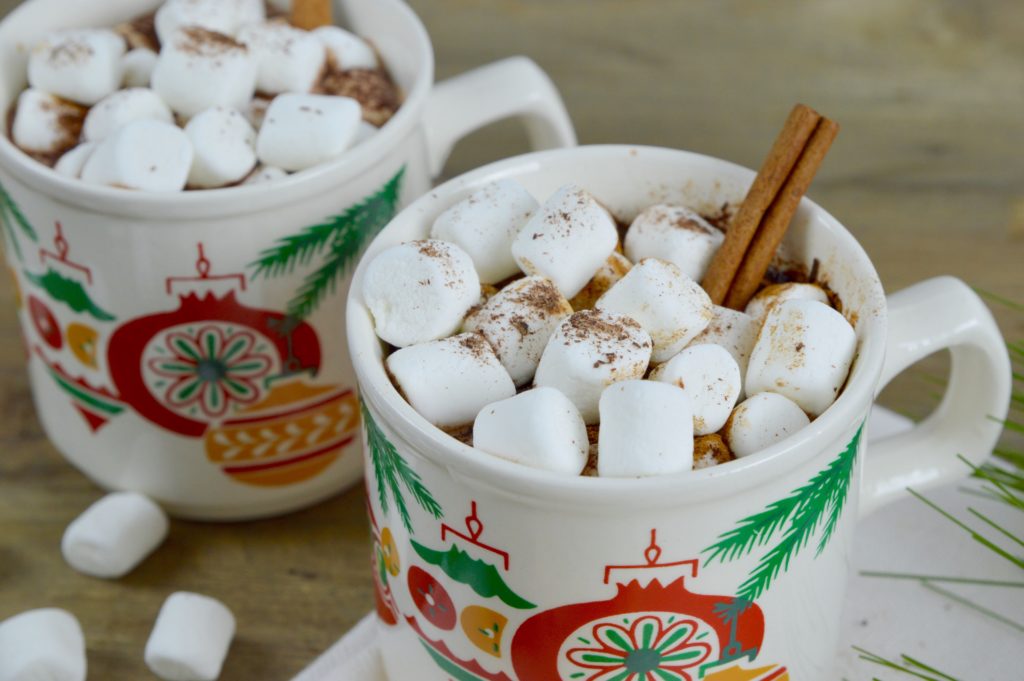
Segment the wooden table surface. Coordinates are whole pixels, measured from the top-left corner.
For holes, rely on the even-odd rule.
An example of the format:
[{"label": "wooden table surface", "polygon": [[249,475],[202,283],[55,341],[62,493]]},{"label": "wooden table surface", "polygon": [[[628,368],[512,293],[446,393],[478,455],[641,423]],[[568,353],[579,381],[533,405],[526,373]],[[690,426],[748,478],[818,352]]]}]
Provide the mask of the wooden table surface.
[{"label": "wooden table surface", "polygon": [[[1016,300],[1024,300],[1024,40],[1024,4],[1001,1],[865,0],[856,3],[807,0],[688,2],[676,0],[416,0],[411,3],[422,16],[436,43],[439,79],[511,54],[524,53],[539,62],[560,86],[583,143],[624,142],[687,148],[757,167],[793,101],[804,101],[842,122],[842,131],[811,193],[853,231],[873,257],[888,290],[945,272]],[[222,677],[223,681],[288,679],[372,607],[362,492],[359,488],[311,509],[275,520],[233,525],[174,522],[167,544],[128,577],[112,582],[83,578],[63,564],[58,547],[65,526],[102,493],[63,461],[42,434],[32,406],[9,282],[3,277],[0,292],[0,619],[41,605],[65,607],[79,616],[87,636],[91,679],[151,679],[142,661],[143,647],[160,604],[172,590],[194,590],[221,598],[236,613],[240,628]],[[498,124],[459,146],[447,170],[450,175],[525,149],[525,137],[515,124]],[[922,408],[912,381],[903,381],[887,393],[888,402],[911,412]],[[996,310],[1008,336],[1024,338],[1021,317]],[[7,11],[17,2],[0,0],[0,10]]]}]

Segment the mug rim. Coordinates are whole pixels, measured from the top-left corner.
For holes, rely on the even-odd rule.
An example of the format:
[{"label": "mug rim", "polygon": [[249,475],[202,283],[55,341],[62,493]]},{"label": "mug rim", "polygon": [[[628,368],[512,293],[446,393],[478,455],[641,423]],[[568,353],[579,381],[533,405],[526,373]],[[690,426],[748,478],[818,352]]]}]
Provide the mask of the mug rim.
[{"label": "mug rim", "polygon": [[871,402],[884,360],[887,323],[883,289],[873,264],[858,241],[834,216],[805,196],[801,205],[836,234],[846,252],[857,256],[864,267],[858,267],[857,277],[870,277],[868,285],[880,304],[874,314],[860,316],[864,326],[853,367],[841,395],[828,409],[800,431],[762,451],[718,466],[669,475],[638,478],[610,478],[562,475],[488,455],[465,444],[430,423],[406,402],[387,375],[371,316],[363,302],[360,283],[372,254],[399,241],[390,235],[407,224],[450,204],[454,195],[493,180],[543,173],[547,161],[567,156],[582,164],[599,164],[641,154],[653,161],[699,161],[753,179],[755,172],[731,162],[694,152],[642,145],[593,145],[537,152],[500,160],[449,180],[410,204],[387,225],[369,246],[354,273],[347,303],[346,330],[349,349],[362,397],[382,418],[387,427],[411,445],[416,454],[448,470],[454,477],[508,497],[542,499],[559,506],[660,507],[713,499],[770,481],[813,459],[822,449],[814,443],[837,441],[863,419]]},{"label": "mug rim", "polygon": [[[272,185],[239,185],[221,188],[165,193],[127,190],[87,183],[61,175],[32,158],[16,146],[5,129],[0,136],[0,167],[35,190],[66,203],[90,210],[128,217],[174,214],[183,217],[212,217],[249,212],[291,201],[340,185],[371,167],[399,144],[411,131],[421,117],[434,79],[434,52],[429,35],[419,16],[402,0],[371,0],[376,4],[386,4],[390,12],[409,22],[418,42],[410,47],[418,53],[419,65],[412,85],[395,115],[369,140],[337,158],[275,181]],[[47,2],[56,5],[64,4],[64,0],[28,0],[16,8],[0,22],[0,44],[7,42],[17,44],[17,35],[11,27],[38,6]],[[13,100],[4,104],[13,105]]]}]

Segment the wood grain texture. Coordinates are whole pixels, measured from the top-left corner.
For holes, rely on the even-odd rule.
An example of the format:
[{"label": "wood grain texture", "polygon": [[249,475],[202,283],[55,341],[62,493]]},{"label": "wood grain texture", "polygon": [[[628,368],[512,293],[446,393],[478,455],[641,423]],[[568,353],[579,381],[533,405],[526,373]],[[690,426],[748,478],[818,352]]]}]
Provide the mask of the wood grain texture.
[{"label": "wood grain texture", "polygon": [[[890,291],[927,277],[948,272],[1016,300],[1024,300],[1024,43],[1024,4],[993,0],[863,0],[857,3],[813,0],[682,2],[675,0],[413,0],[436,42],[439,79],[511,54],[529,54],[545,68],[561,88],[583,143],[622,142],[689,148],[757,168],[792,103],[802,100],[842,124],[843,131],[809,194],[851,228],[871,255]],[[185,588],[221,598],[239,617],[239,635],[223,672],[224,681],[288,679],[372,606],[368,543],[361,488],[299,514],[240,526],[174,522],[168,544],[127,578],[112,583],[81,577],[65,566],[58,551],[64,526],[102,492],[64,462],[42,436],[31,404],[9,282],[4,276],[0,286],[0,620],[28,608],[51,605],[68,608],[81,618],[89,644],[90,679],[151,679],[142,662],[143,646],[164,596]],[[445,172],[450,175],[525,149],[525,136],[515,123],[501,123],[461,143]],[[920,411],[922,384],[903,378],[885,396],[903,411]],[[1022,316],[997,309],[1007,335],[1024,339]],[[17,3],[0,0],[4,12]]]}]

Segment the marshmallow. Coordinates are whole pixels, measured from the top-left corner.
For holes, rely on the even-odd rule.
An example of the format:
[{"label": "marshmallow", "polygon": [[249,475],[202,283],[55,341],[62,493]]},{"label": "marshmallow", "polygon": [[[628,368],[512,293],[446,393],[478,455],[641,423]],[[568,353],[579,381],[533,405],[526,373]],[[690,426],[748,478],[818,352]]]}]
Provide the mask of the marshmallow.
[{"label": "marshmallow", "polygon": [[27,152],[41,154],[56,154],[73,146],[77,143],[83,120],[86,114],[84,108],[35,89],[27,89],[19,95],[11,131],[13,140],[18,147]]},{"label": "marshmallow", "polygon": [[163,542],[167,534],[169,525],[167,517],[159,506],[145,496],[135,493],[111,493],[92,505],[69,525],[63,536],[62,553],[70,566],[83,574],[103,578],[118,578],[128,573]]},{"label": "marshmallow", "polygon": [[246,177],[256,165],[255,143],[256,132],[239,111],[216,106],[199,114],[190,120],[184,129],[193,146],[194,156],[187,182],[192,187],[207,188],[220,187],[235,183]]},{"label": "marshmallow", "polygon": [[649,334],[633,319],[599,310],[586,310],[578,312],[563,320],[547,343],[536,371],[534,382],[536,386],[550,386],[558,389],[574,403],[588,425],[599,421],[599,403],[603,389],[617,381],[642,378],[648,367],[652,345]]},{"label": "marshmallow", "polygon": [[454,242],[469,254],[483,283],[497,283],[518,273],[519,269],[512,254],[512,244],[518,233],[538,208],[538,203],[529,192],[513,179],[503,179],[487,185],[476,190],[467,197],[451,206],[437,217],[432,226],[431,237]]},{"label": "marshmallow", "polygon": [[708,434],[694,438],[694,470],[703,469],[730,462],[736,458],[719,434]]},{"label": "marshmallow", "polygon": [[351,98],[303,94],[284,94],[276,97],[267,109],[257,140],[257,151],[259,159],[265,164],[277,166],[289,171],[302,170],[335,158],[348,149],[355,137],[361,116],[359,103]]},{"label": "marshmallow", "polygon": [[723,429],[722,433],[728,446],[736,457],[745,457],[761,451],[793,434],[809,424],[810,420],[799,406],[787,398],[775,393],[763,392],[750,397],[738,405]]},{"label": "marshmallow", "polygon": [[108,137],[133,121],[142,120],[155,120],[167,123],[175,123],[172,112],[159,96],[150,89],[140,87],[120,90],[106,97],[91,108],[86,116],[82,130],[82,138],[86,141],[99,141]]},{"label": "marshmallow", "polygon": [[576,185],[568,185],[555,192],[522,228],[512,244],[512,254],[520,267],[526,274],[541,274],[552,279],[567,299],[575,296],[605,262],[617,245],[618,233],[614,218],[588,193]]},{"label": "marshmallow", "polygon": [[469,256],[454,244],[436,240],[423,240],[403,243],[389,248],[376,255],[367,266],[363,280],[363,298],[374,319],[377,336],[398,348],[441,338],[456,333],[466,314],[481,299],[480,283]]},{"label": "marshmallow", "polygon": [[827,305],[831,304],[827,294],[821,287],[813,284],[795,283],[772,284],[758,292],[748,303],[744,312],[759,322],[763,322],[771,308],[784,301],[797,299],[804,300],[813,300]]},{"label": "marshmallow", "polygon": [[571,299],[570,303],[575,311],[594,308],[599,298],[605,293],[617,282],[623,278],[634,264],[617,251],[613,251],[606,261],[598,270],[584,288]]},{"label": "marshmallow", "polygon": [[246,185],[259,184],[275,181],[288,176],[287,172],[279,168],[271,166],[258,166],[242,183]]},{"label": "marshmallow", "polygon": [[257,60],[258,66],[257,89],[262,93],[275,94],[288,92],[307,93],[311,91],[324,68],[326,53],[324,45],[311,33],[291,26],[284,22],[273,21],[245,26],[238,32],[237,39],[246,45]]},{"label": "marshmallow", "polygon": [[376,135],[379,131],[378,127],[364,120],[360,120],[356,134],[351,146],[355,146],[363,143]]},{"label": "marshmallow", "polygon": [[743,394],[742,386],[745,377],[750,354],[755,344],[761,323],[744,313],[720,306],[713,306],[713,317],[708,327],[690,342],[690,346],[701,344],[714,344],[722,346],[730,353],[739,367],[741,378],[740,398]]},{"label": "marshmallow", "polygon": [[673,263],[687,276],[697,281],[702,280],[714,254],[724,241],[724,234],[689,208],[661,204],[650,207],[635,218],[625,235],[624,248],[626,256],[635,262],[650,257],[660,258]]},{"label": "marshmallow", "polygon": [[650,335],[654,343],[653,362],[664,361],[676,354],[691,340],[707,327],[713,316],[712,305],[707,293],[693,280],[684,274],[672,263],[654,258],[648,258],[641,261],[597,301],[595,308],[618,314],[626,315],[639,322]]},{"label": "marshmallow", "polygon": [[587,428],[575,406],[562,393],[552,388],[540,387],[486,406],[477,415],[473,429],[473,446],[487,453],[525,465],[571,476],[580,475],[588,460],[589,445]]},{"label": "marshmallow", "polygon": [[364,40],[358,36],[337,26],[324,26],[315,29],[312,33],[322,44],[337,67],[344,70],[361,68],[366,69],[376,69],[379,64],[373,48]]},{"label": "marshmallow", "polygon": [[845,317],[827,305],[813,300],[797,299],[779,303],[771,307],[765,320],[750,358],[745,384],[747,395],[770,391],[786,396],[812,416],[818,416],[833,403],[845,381],[853,360],[857,342],[856,333]]},{"label": "marshmallow", "polygon": [[49,608],[27,611],[0,622],[0,681],[85,681],[87,668],[84,636],[77,619],[65,610]]},{"label": "marshmallow", "polygon": [[187,135],[174,125],[154,120],[140,120],[132,123],[100,142],[83,167],[81,177],[85,182],[157,192],[174,192],[184,189],[193,157],[193,150]]},{"label": "marshmallow", "polygon": [[641,477],[668,474],[691,470],[693,466],[693,431],[689,397],[677,387],[653,381],[629,380],[616,383],[605,389],[600,398],[600,419],[598,473],[600,477]]},{"label": "marshmallow", "polygon": [[187,118],[215,106],[224,106],[242,110],[256,91],[257,61],[244,45],[225,35],[194,26],[188,26],[175,31],[164,43],[151,78],[153,88],[174,111]]},{"label": "marshmallow", "polygon": [[412,407],[435,426],[450,428],[472,423],[481,409],[487,405],[513,396],[516,391],[512,380],[483,336],[475,333],[464,333],[451,337],[411,346],[396,351],[387,358],[387,367],[397,385]]},{"label": "marshmallow", "polygon": [[144,658],[147,665],[154,674],[169,681],[214,681],[219,675],[236,629],[235,618],[227,607],[215,599],[195,593],[177,592],[168,597],[161,608],[152,632],[146,644]]},{"label": "marshmallow", "polygon": [[728,351],[718,345],[706,344],[687,347],[652,372],[651,379],[673,384],[683,389],[690,399],[694,422],[694,434],[707,435],[716,432],[725,424],[738,400],[742,385],[738,365]]},{"label": "marshmallow", "polygon": [[149,87],[152,75],[159,57],[155,51],[145,48],[137,48],[129,51],[121,59],[123,78],[122,84],[126,87]]},{"label": "marshmallow", "polygon": [[80,144],[63,154],[54,166],[54,170],[59,174],[76,179],[80,178],[84,166],[97,146],[97,143],[89,142]]},{"label": "marshmallow", "polygon": [[476,331],[482,333],[494,349],[499,359],[517,386],[528,384],[532,379],[548,341],[561,321],[573,313],[573,309],[549,279],[535,276],[513,281],[467,317],[463,326],[466,331]]},{"label": "marshmallow", "polygon": [[161,43],[167,43],[178,29],[188,26],[195,26],[231,36],[243,25],[262,21],[266,18],[262,0],[167,0],[157,11],[155,17],[155,28]]},{"label": "marshmallow", "polygon": [[106,29],[75,29],[55,32],[49,35],[31,49],[28,64],[28,80],[31,87],[83,105],[92,105],[119,88],[122,80],[121,58],[126,49],[124,39],[114,31]]}]

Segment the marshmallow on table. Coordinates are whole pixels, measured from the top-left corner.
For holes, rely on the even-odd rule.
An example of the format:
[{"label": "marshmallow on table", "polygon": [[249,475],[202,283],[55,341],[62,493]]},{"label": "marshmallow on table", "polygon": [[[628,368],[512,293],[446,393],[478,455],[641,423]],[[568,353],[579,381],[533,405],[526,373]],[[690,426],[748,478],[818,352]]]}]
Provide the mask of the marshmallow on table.
[{"label": "marshmallow on table", "polygon": [[158,505],[146,497],[136,493],[122,492],[109,494],[92,505],[68,526],[62,539],[62,552],[69,565],[81,573],[100,578],[118,578],[129,572],[160,545],[167,535],[169,524],[166,515]]},{"label": "marshmallow on table", "polygon": [[757,293],[748,303],[744,312],[759,322],[763,322],[771,308],[784,301],[797,299],[812,300],[828,305],[830,302],[826,292],[821,287],[814,284],[796,283],[795,282],[769,285]]},{"label": "marshmallow on table", "polygon": [[232,36],[242,25],[263,21],[266,17],[262,0],[167,0],[157,11],[155,17],[155,29],[161,43],[167,43],[176,30],[188,26],[195,26]]},{"label": "marshmallow on table", "polygon": [[361,117],[361,109],[358,101],[345,97],[289,93],[277,96],[268,107],[257,140],[257,153],[261,162],[290,171],[302,170],[335,158],[348,149],[355,137]]},{"label": "marshmallow on table", "polygon": [[520,268],[527,274],[540,274],[552,279],[566,298],[572,298],[581,290],[604,263],[618,244],[618,232],[614,218],[588,193],[576,185],[567,185],[554,193],[522,228],[512,244],[512,253]]},{"label": "marshmallow on table", "polygon": [[483,336],[475,333],[464,333],[455,336],[403,348],[389,355],[386,362],[388,370],[410,405],[427,420],[438,427],[451,428],[472,423],[481,409],[487,405],[513,396],[516,392],[514,383]]},{"label": "marshmallow on table", "polygon": [[687,276],[697,281],[702,280],[714,254],[724,241],[724,234],[688,208],[663,204],[650,207],[635,218],[625,235],[624,244],[625,255],[635,262],[651,256],[672,262]]},{"label": "marshmallow on table", "polygon": [[818,416],[835,401],[851,367],[857,343],[856,333],[845,317],[827,305],[813,300],[794,299],[772,306],[763,324],[749,361],[745,383],[746,393],[750,395],[770,391],[786,396],[812,416]]},{"label": "marshmallow on table", "polygon": [[258,62],[245,46],[226,35],[194,26],[187,26],[173,32],[163,45],[151,78],[152,87],[174,111],[188,118],[216,105],[240,109],[244,108],[255,92]]},{"label": "marshmallow on table", "polygon": [[581,291],[569,301],[575,311],[594,308],[599,298],[628,273],[634,264],[617,250],[612,253]]},{"label": "marshmallow on table", "polygon": [[712,467],[726,463],[736,458],[719,434],[708,434],[694,438],[694,470]]},{"label": "marshmallow on table", "polygon": [[785,397],[776,393],[762,392],[747,399],[738,405],[722,431],[726,443],[736,457],[746,457],[761,451],[795,433],[809,424],[810,420],[799,406]]},{"label": "marshmallow on table", "polygon": [[260,92],[271,94],[290,92],[307,93],[312,90],[323,70],[326,57],[325,47],[312,33],[293,27],[284,22],[272,21],[264,23],[245,26],[237,34],[238,40],[246,45],[257,60],[258,65],[257,88]]},{"label": "marshmallow on table", "polygon": [[652,372],[651,379],[676,385],[686,393],[690,399],[696,435],[707,435],[718,431],[727,421],[739,397],[742,385],[738,365],[728,351],[717,345],[705,344],[688,346]]},{"label": "marshmallow on table", "polygon": [[337,26],[324,26],[316,29],[312,32],[325,48],[337,67],[344,70],[357,68],[374,69],[378,67],[377,57],[372,47],[364,40],[358,36]]},{"label": "marshmallow on table", "polygon": [[15,144],[25,152],[49,155],[58,153],[73,146],[77,143],[83,120],[86,114],[84,108],[35,89],[27,89],[19,95],[12,126],[12,137]]},{"label": "marshmallow on table", "polygon": [[164,602],[145,648],[144,658],[147,665],[157,676],[168,681],[213,681],[219,676],[236,628],[235,618],[227,607],[215,599],[195,593],[179,592],[173,594]]},{"label": "marshmallow on table", "polygon": [[701,344],[716,344],[726,349],[737,363],[741,377],[741,385],[740,398],[743,393],[742,387],[745,377],[750,354],[756,342],[761,322],[742,312],[719,306],[713,306],[713,317],[708,326],[690,342],[691,346]]},{"label": "marshmallow on table", "polygon": [[599,422],[599,402],[605,387],[617,381],[642,378],[649,364],[652,344],[649,334],[633,319],[599,310],[583,310],[562,321],[546,345],[533,380],[536,386],[549,386],[558,389],[574,403],[587,424]]},{"label": "marshmallow on table", "polygon": [[87,142],[78,145],[63,154],[55,164],[54,169],[59,174],[76,179],[80,177],[85,164],[88,160],[98,144],[93,142]]},{"label": "marshmallow on table", "polygon": [[450,241],[458,245],[469,254],[483,283],[496,283],[518,273],[519,268],[512,254],[512,244],[519,232],[538,208],[538,203],[530,193],[515,180],[503,179],[477,189],[464,199],[451,206],[438,216],[432,226],[431,237]]},{"label": "marshmallow on table", "polygon": [[600,477],[641,477],[675,473],[693,469],[693,420],[690,416],[690,401],[686,394],[675,386],[654,381],[628,380],[613,384],[605,389],[600,398],[600,419],[598,473]]},{"label": "marshmallow on table", "polygon": [[476,417],[473,429],[473,447],[495,456],[533,467],[573,476],[579,475],[587,464],[589,447],[587,429],[577,409],[564,395],[554,388],[540,387],[485,406]]},{"label": "marshmallow on table", "polygon": [[137,48],[129,51],[122,57],[123,85],[127,87],[149,87],[152,74],[159,57],[155,51],[145,48]]},{"label": "marshmallow on table", "polygon": [[610,312],[626,315],[639,322],[650,335],[654,344],[652,360],[656,362],[664,361],[677,353],[691,340],[705,329],[712,319],[712,304],[706,292],[693,280],[684,274],[672,263],[654,258],[646,258],[637,264],[596,302],[595,308]]},{"label": "marshmallow on table", "polygon": [[126,49],[124,39],[114,31],[106,29],[73,29],[52,33],[32,48],[28,63],[28,80],[31,87],[80,104],[92,105],[119,88],[122,80],[121,58]]},{"label": "marshmallow on table", "polygon": [[193,146],[194,156],[188,179],[189,186],[204,188],[221,187],[238,182],[247,176],[256,165],[255,141],[256,133],[241,113],[236,110],[222,107],[215,107],[202,112],[190,120],[184,129]]},{"label": "marshmallow on table", "polygon": [[481,299],[480,284],[469,255],[453,244],[437,240],[423,240],[402,243],[380,252],[367,265],[362,284],[364,301],[373,317],[376,333],[384,341],[398,347],[402,347],[442,338],[457,331],[467,313]]},{"label": "marshmallow on table", "polygon": [[463,330],[480,332],[489,342],[518,387],[531,381],[549,339],[561,321],[573,313],[573,309],[550,280],[544,277],[533,276],[515,280],[489,299],[483,306],[471,312],[464,322]]},{"label": "marshmallow on table", "polygon": [[90,183],[157,192],[173,192],[182,190],[185,186],[193,158],[192,146],[185,132],[172,124],[151,120],[140,120],[129,124],[114,134],[101,141],[85,163],[81,175],[82,180]]},{"label": "marshmallow on table", "polygon": [[0,622],[0,681],[85,681],[87,666],[84,635],[76,618],[66,611],[52,608],[27,611]]},{"label": "marshmallow on table", "polygon": [[279,168],[271,166],[259,166],[244,180],[243,184],[248,185],[257,184],[261,184],[274,181],[288,176],[287,172]]},{"label": "marshmallow on table", "polygon": [[170,109],[154,91],[143,87],[137,87],[120,90],[109,95],[93,106],[86,115],[82,130],[82,138],[86,141],[99,141],[120,130],[129,123],[139,120],[155,120],[173,124],[174,118]]}]

